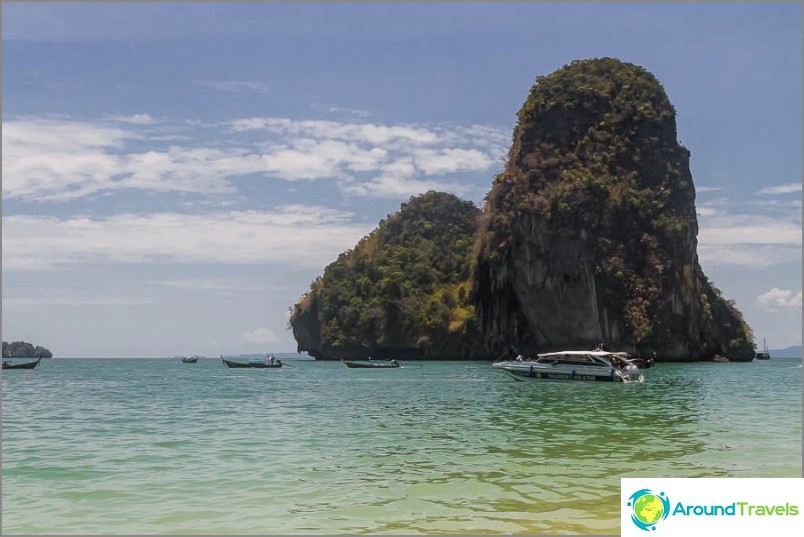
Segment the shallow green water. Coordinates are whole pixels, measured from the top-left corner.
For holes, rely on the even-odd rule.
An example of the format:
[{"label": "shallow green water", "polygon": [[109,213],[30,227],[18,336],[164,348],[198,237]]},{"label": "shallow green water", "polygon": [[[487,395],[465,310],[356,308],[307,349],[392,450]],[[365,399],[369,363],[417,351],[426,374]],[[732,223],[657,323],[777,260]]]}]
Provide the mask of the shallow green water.
[{"label": "shallow green water", "polygon": [[661,364],[649,371],[646,384],[519,382],[481,362],[403,362],[403,368],[378,370],[350,369],[337,362],[294,362],[280,370],[229,370],[211,358],[192,365],[164,359],[53,359],[33,371],[5,371],[2,376],[2,533],[28,534],[619,534],[621,477],[802,477],[802,359],[736,364]]}]

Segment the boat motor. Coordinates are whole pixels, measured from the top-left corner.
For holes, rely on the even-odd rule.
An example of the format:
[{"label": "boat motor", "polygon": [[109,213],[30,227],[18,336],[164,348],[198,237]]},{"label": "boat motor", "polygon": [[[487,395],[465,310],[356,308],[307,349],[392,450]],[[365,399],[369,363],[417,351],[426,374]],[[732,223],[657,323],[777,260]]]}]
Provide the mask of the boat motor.
[{"label": "boat motor", "polygon": [[639,381],[641,374],[639,367],[632,363],[630,363],[623,368],[623,372],[627,380],[634,381]]}]

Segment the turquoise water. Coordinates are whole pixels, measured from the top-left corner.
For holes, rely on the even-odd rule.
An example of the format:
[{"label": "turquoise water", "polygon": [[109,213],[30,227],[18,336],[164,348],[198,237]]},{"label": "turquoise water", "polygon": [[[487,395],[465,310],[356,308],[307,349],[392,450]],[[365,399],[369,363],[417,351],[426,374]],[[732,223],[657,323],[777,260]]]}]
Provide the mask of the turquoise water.
[{"label": "turquoise water", "polygon": [[661,364],[648,371],[645,384],[517,382],[484,362],[411,362],[398,369],[350,369],[337,362],[294,361],[281,370],[229,370],[212,358],[190,365],[167,359],[47,359],[34,371],[7,371],[2,373],[2,533],[32,534],[619,534],[621,477],[802,477],[802,359],[748,363]]}]

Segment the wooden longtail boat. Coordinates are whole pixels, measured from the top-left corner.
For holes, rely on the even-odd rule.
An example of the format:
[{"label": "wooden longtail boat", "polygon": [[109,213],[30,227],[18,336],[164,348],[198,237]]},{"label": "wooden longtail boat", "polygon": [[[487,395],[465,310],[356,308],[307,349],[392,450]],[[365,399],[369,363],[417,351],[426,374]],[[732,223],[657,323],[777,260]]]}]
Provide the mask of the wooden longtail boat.
[{"label": "wooden longtail boat", "polygon": [[351,361],[343,360],[343,362],[347,367],[352,368],[397,368],[401,366],[396,360],[384,361],[379,360],[357,361]]},{"label": "wooden longtail boat", "polygon": [[284,365],[280,359],[275,359],[271,356],[259,359],[253,359],[246,362],[240,362],[226,359],[221,355],[221,359],[224,366],[230,368],[280,368]]},{"label": "wooden longtail boat", "polygon": [[30,362],[18,363],[14,363],[10,360],[4,359],[2,363],[2,370],[11,369],[35,369],[39,364],[42,358],[39,358],[34,361]]}]

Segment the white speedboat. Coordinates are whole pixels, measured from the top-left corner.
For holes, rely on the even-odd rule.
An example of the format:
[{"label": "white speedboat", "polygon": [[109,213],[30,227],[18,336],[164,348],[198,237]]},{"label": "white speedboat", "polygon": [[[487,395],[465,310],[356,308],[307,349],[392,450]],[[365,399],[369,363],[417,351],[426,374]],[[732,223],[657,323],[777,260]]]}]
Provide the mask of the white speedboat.
[{"label": "white speedboat", "polygon": [[584,381],[633,382],[640,382],[644,380],[641,370],[625,354],[619,352],[597,351],[564,351],[539,354],[534,358],[529,358],[520,356],[513,360],[494,362],[492,366],[505,372],[519,380],[561,380]]}]

